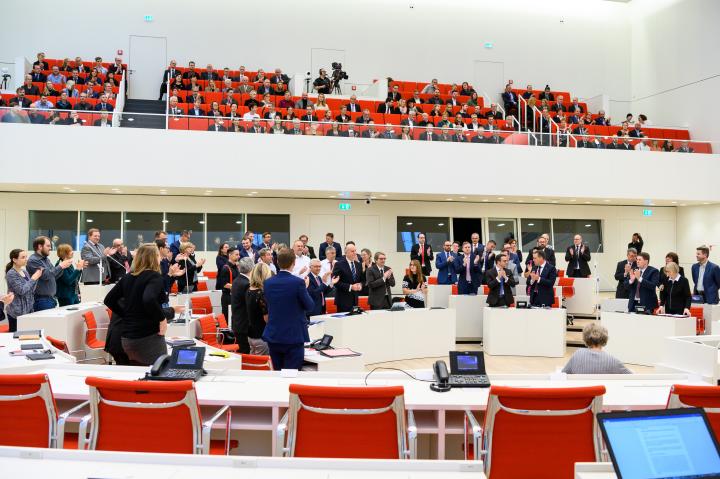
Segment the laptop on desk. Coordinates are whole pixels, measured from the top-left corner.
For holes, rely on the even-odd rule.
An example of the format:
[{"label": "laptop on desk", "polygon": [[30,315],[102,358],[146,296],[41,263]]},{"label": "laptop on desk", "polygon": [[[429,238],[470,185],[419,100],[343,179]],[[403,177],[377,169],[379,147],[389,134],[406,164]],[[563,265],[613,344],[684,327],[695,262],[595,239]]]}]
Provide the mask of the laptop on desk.
[{"label": "laptop on desk", "polygon": [[601,413],[596,416],[618,479],[655,479],[666,478],[683,479],[700,478],[705,479],[720,478],[720,448],[702,408],[684,408],[680,409]]}]

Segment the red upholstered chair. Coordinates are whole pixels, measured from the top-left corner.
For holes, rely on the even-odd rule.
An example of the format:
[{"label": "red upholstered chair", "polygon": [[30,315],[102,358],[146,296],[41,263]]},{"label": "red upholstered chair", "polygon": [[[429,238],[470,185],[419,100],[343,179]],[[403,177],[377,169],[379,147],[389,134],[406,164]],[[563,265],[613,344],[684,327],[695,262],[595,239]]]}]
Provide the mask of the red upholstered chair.
[{"label": "red upholstered chair", "polygon": [[4,324],[0,325],[0,333],[8,333],[9,331],[9,323]]},{"label": "red upholstered chair", "polygon": [[[519,388],[500,386],[491,386],[484,424],[482,428],[471,412],[466,410],[465,452],[468,459],[473,457],[484,460],[485,473],[489,479],[549,479],[574,478],[574,462],[595,462],[601,459],[601,438],[595,415],[601,410],[605,386],[546,388]],[[472,435],[472,445],[467,442]]]},{"label": "red upholstered chair", "polygon": [[59,350],[65,353],[70,354],[70,352],[66,342],[55,338],[50,336],[46,336],[47,341],[54,347]]},{"label": "red upholstered chair", "polygon": [[209,295],[205,296],[205,295],[200,296],[192,295],[190,297],[193,312],[198,314],[209,315],[213,314],[213,309],[210,297]]},{"label": "red upholstered chair", "polygon": [[[69,416],[87,406],[85,402],[58,416],[57,407],[47,374],[29,374],[27,375],[0,375],[0,442],[1,446],[36,447],[45,448],[52,447],[63,448],[65,441],[64,426]],[[76,446],[77,435],[73,440],[67,442]]]},{"label": "red upholstered chair", "polygon": [[369,299],[367,296],[360,296],[358,299],[358,305],[362,310],[366,311],[370,310]]},{"label": "red upholstered chair", "polygon": [[704,334],[705,330],[704,307],[690,307],[690,315],[696,318],[696,334],[700,335]]},{"label": "red upholstered chair", "polygon": [[326,313],[328,314],[332,314],[337,313],[337,305],[336,307],[334,298],[326,298]]},{"label": "red upholstered chair", "polygon": [[224,314],[221,313],[216,316],[216,319],[218,328],[223,329],[229,329],[227,321],[224,315]]},{"label": "red upholstered chair", "polygon": [[557,274],[558,278],[562,278],[565,277],[565,270],[559,270],[557,271],[558,275]]},{"label": "red upholstered chair", "polygon": [[222,333],[218,331],[217,323],[215,319],[212,315],[207,315],[202,317],[198,320],[201,328],[201,341],[213,347],[231,352],[236,352],[240,349],[238,344],[221,344]]},{"label": "red upholstered chair", "polygon": [[667,408],[700,407],[704,409],[716,438],[720,441],[720,386],[701,386],[679,385],[672,385],[667,404]]},{"label": "red upholstered chair", "polygon": [[197,291],[208,291],[207,281],[199,281],[197,287]]},{"label": "red upholstered chair", "polygon": [[483,295],[489,295],[489,286],[487,285],[482,285]]},{"label": "red upholstered chair", "polygon": [[87,330],[85,339],[85,343],[88,348],[94,350],[104,350],[105,346],[105,341],[97,338],[97,331],[106,331],[108,328],[98,328],[96,319],[92,310],[82,314]]},{"label": "red upholstered chair", "polygon": [[403,386],[376,387],[331,387],[290,384],[289,408],[278,427],[277,455],[295,457],[353,458],[376,459],[415,459],[416,429],[412,411],[405,411]]},{"label": "red upholstered chair", "polygon": [[427,278],[428,280],[428,284],[431,285],[437,285],[438,283],[437,276],[431,276]]},{"label": "red upholstered chair", "polygon": [[574,296],[575,292],[574,285],[574,278],[564,277],[558,277],[557,285],[562,287],[562,291],[563,299],[568,299]]},{"label": "red upholstered chair", "polygon": [[458,295],[458,288],[457,284],[453,284],[451,287],[451,294],[454,295]]},{"label": "red upholstered chair", "polygon": [[203,272],[204,276],[205,276],[210,279],[216,279],[217,277],[217,271],[205,271]]},{"label": "red upholstered chair", "polygon": [[[231,409],[225,405],[209,420],[203,424],[193,381],[173,381],[167,382],[114,380],[94,377],[87,377],[86,382],[90,390],[90,415],[85,417],[80,425],[80,449],[164,453],[209,454],[226,455],[233,446],[229,440],[229,426],[231,422]],[[210,441],[211,425],[224,414],[226,418],[225,440]]]},{"label": "red upholstered chair", "polygon": [[178,293],[178,289],[177,282],[173,282],[173,283],[171,286],[170,294],[176,294]]},{"label": "red upholstered chair", "polygon": [[273,369],[272,362],[270,356],[266,355],[261,355],[241,354],[241,361],[243,370],[261,370],[272,371]]}]

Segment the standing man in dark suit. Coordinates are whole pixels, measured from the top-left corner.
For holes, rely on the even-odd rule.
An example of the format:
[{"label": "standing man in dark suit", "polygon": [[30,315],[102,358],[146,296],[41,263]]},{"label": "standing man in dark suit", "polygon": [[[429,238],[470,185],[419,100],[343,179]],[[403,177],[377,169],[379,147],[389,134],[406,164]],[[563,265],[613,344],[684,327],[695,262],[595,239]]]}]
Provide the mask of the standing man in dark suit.
[{"label": "standing man in dark suit", "polygon": [[531,306],[542,307],[551,307],[554,303],[555,294],[554,287],[557,276],[557,270],[546,258],[545,252],[539,248],[533,254],[533,267],[529,276],[530,294],[530,300]]},{"label": "standing man in dark suit", "polygon": [[331,231],[326,234],[326,241],[319,246],[318,258],[322,261],[322,260],[326,259],[326,248],[331,247],[335,248],[336,252],[336,257],[340,257],[342,253],[341,245],[334,241],[334,235]]},{"label": "standing man in dark suit", "polygon": [[615,299],[629,299],[629,292],[626,287],[625,280],[631,273],[633,269],[637,268],[636,258],[637,256],[637,251],[634,247],[627,250],[627,259],[617,263],[616,271],[614,277],[618,283],[616,289]]},{"label": "standing man in dark suit", "polygon": [[238,275],[233,281],[231,291],[231,326],[240,347],[239,352],[242,354],[250,354],[250,349],[248,337],[249,321],[246,304],[246,294],[250,285],[250,280],[249,276],[254,266],[253,261],[249,258],[240,258],[238,265]]},{"label": "standing man in dark suit", "polygon": [[177,64],[176,60],[171,60],[169,68],[164,71],[163,76],[162,82],[160,88],[160,95],[158,100],[162,100],[163,95],[167,93],[167,83],[176,77],[176,75],[180,73],[177,69]]},{"label": "standing man in dark suit", "polygon": [[426,243],[426,235],[423,233],[418,233],[418,243],[414,245],[411,250],[411,260],[417,260],[420,262],[421,268],[425,277],[429,277],[432,269],[431,262],[434,257],[431,246]]},{"label": "standing man in dark suit", "polygon": [[495,263],[495,267],[488,270],[485,274],[485,282],[488,286],[490,290],[486,302],[491,307],[511,306],[514,302],[512,288],[517,284],[511,270],[507,268],[509,260],[507,254],[499,254],[494,257]]},{"label": "standing man in dark suit", "polygon": [[566,251],[565,259],[568,263],[566,273],[568,277],[577,278],[588,278],[591,274],[589,263],[591,258],[591,254],[587,245],[583,244],[581,235],[576,234],[573,241],[573,245],[568,247]]},{"label": "standing man in dark suit", "polygon": [[493,240],[489,240],[481,254],[481,257],[479,262],[480,270],[480,278],[482,284],[486,284],[485,274],[488,270],[492,269],[495,264],[495,255],[493,251],[496,246],[496,242]]},{"label": "standing man in dark suit", "polygon": [[262,338],[268,345],[273,366],[276,370],[287,369],[300,369],[303,363],[304,355],[304,343],[309,341],[307,326],[307,313],[315,309],[315,304],[308,293],[309,277],[302,279],[292,275],[295,259],[295,254],[291,249],[283,248],[278,253],[278,266],[280,270],[278,274],[266,280],[264,284],[264,290],[268,311],[268,319]]},{"label": "standing man in dark suit", "polygon": [[696,249],[696,258],[699,262],[691,266],[692,276],[694,284],[694,294],[703,296],[703,302],[709,304],[718,304],[719,300],[718,293],[720,286],[720,267],[709,261],[709,255],[710,249],[706,246],[701,246]]},{"label": "standing man in dark suit", "polygon": [[[320,277],[321,263],[319,259],[312,259],[310,262],[310,272],[307,277],[309,279],[307,288],[308,292],[314,303],[314,309],[308,313],[308,316],[321,315],[326,313],[326,296],[334,287],[324,283]],[[331,284],[333,285],[337,282],[339,278],[333,278]]]},{"label": "standing man in dark suit", "polygon": [[549,240],[549,236],[546,234],[542,234],[538,239],[537,244],[537,248],[543,251],[545,256],[546,261],[553,265],[555,268],[556,262],[555,253],[553,249],[548,246]]},{"label": "standing man in dark suit", "polygon": [[368,303],[372,309],[390,309],[392,302],[392,296],[391,289],[395,284],[395,279],[391,268],[385,266],[386,256],[383,252],[376,252],[374,256],[374,263],[366,270],[366,281],[368,288]]},{"label": "standing man in dark suit", "polygon": [[462,295],[472,294],[476,294],[481,283],[479,276],[480,269],[479,264],[480,256],[472,252],[470,243],[466,241],[462,247],[462,253],[456,256],[454,264],[458,280],[458,293]]},{"label": "standing man in dark suit", "polygon": [[308,245],[309,240],[307,235],[304,234],[299,237],[299,239],[304,245],[305,250],[306,248],[305,255],[307,256],[311,259],[315,259],[316,257],[313,247]]},{"label": "standing man in dark suit", "polygon": [[[232,288],[234,280],[240,275],[238,267],[238,262],[240,258],[238,249],[234,247],[230,247],[227,254],[228,260],[226,264],[217,272],[216,289],[221,289],[221,305],[222,313],[226,319],[229,319],[229,309],[232,302]],[[206,311],[205,314],[210,314],[211,312]]]},{"label": "standing man in dark suit", "polygon": [[362,267],[360,263],[357,259],[356,246],[351,243],[346,246],[345,252],[345,256],[338,260],[333,269],[332,276],[334,281],[336,276],[339,278],[336,284],[335,295],[335,301],[338,312],[349,312],[353,307],[358,305],[358,299],[362,284],[363,277],[361,277]]},{"label": "standing man in dark suit", "polygon": [[457,273],[455,269],[454,263],[456,255],[451,251],[452,245],[450,241],[445,241],[443,247],[443,251],[437,254],[435,262],[436,267],[438,270],[437,278],[438,284],[443,284],[448,285],[457,283]]},{"label": "standing man in dark suit", "polygon": [[637,266],[625,279],[626,288],[630,295],[628,302],[628,312],[636,312],[636,307],[641,306],[645,307],[645,314],[652,314],[654,309],[658,307],[658,300],[656,290],[659,284],[659,271],[655,268],[649,265],[650,256],[647,252],[643,252],[638,255],[636,260]]}]

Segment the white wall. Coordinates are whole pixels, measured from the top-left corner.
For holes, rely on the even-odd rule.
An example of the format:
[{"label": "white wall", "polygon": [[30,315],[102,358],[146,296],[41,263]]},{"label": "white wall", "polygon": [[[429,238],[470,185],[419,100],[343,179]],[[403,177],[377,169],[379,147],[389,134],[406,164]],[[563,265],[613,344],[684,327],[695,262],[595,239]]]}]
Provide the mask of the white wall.
[{"label": "white wall", "polygon": [[646,113],[655,124],[690,127],[693,138],[703,140],[720,140],[720,125],[716,120],[715,103],[720,84],[720,56],[715,49],[720,43],[720,3],[715,0],[633,0],[630,4],[632,11],[632,109],[626,109],[635,113]]},{"label": "white wall", "polygon": [[720,206],[714,205],[700,206],[678,208],[677,218],[678,240],[678,252],[681,262],[687,269],[689,264],[695,262],[695,252],[697,247],[701,245],[712,246],[711,261],[716,263],[720,262]]},{"label": "white wall", "polygon": [[[626,4],[595,0],[558,0],[497,2],[457,0],[416,0],[400,1],[366,0],[278,0],[268,3],[222,0],[202,3],[179,0],[155,0],[151,2],[95,0],[91,2],[74,2],[69,11],[57,3],[42,0],[29,11],[26,0],[3,0],[3,18],[24,17],[23,23],[7,21],[0,30],[0,59],[13,59],[18,55],[34,56],[37,51],[45,51],[51,58],[80,55],[86,60],[97,55],[110,59],[118,49],[129,50],[128,34],[168,37],[168,55],[185,65],[188,60],[235,68],[240,64],[268,69],[279,65],[289,72],[304,72],[310,68],[310,48],[325,48],[345,50],[345,66],[353,82],[364,83],[389,76],[399,79],[427,81],[436,76],[443,82],[474,81],[474,60],[505,62],[505,76],[519,84],[532,83],[540,88],[548,82],[553,88],[572,91],[584,98],[605,92],[613,97],[626,98],[630,95],[629,27]],[[495,43],[492,51],[482,48],[486,40]],[[143,22],[145,13],[155,15],[152,23]],[[503,90],[503,83],[496,85],[497,93]]]},{"label": "white wall", "polygon": [[[467,218],[540,218],[597,219],[602,221],[604,253],[597,255],[602,288],[614,288],[613,275],[616,262],[623,258],[632,233],[641,232],[654,263],[659,263],[666,253],[676,249],[676,207],[655,208],[653,217],[643,217],[641,207],[613,206],[524,205],[501,203],[459,203],[377,200],[367,206],[363,200],[351,200],[352,210],[346,213],[338,212],[336,200],[182,197],[127,195],[110,195],[2,193],[0,197],[0,225],[5,215],[7,227],[0,230],[0,247],[4,245],[3,254],[15,247],[26,248],[28,243],[28,210],[143,211],[233,213],[270,213],[290,215],[290,238],[296,238],[303,234],[309,234],[311,244],[317,248],[327,231],[333,231],[340,242],[355,240],[359,248],[368,247],[374,252],[380,250],[388,254],[388,264],[398,271],[403,271],[409,261],[409,253],[396,252],[397,216],[433,216]],[[558,267],[565,268],[564,249],[567,245],[554,245],[558,251]],[[207,253],[209,269],[214,269],[215,250]]]}]

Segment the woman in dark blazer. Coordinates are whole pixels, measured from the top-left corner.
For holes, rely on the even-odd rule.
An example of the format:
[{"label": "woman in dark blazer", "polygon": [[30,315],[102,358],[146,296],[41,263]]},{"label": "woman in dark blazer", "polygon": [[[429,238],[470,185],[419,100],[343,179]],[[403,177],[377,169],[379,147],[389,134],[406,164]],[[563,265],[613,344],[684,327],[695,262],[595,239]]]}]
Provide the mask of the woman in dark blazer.
[{"label": "woman in dark blazer", "polygon": [[104,301],[105,305],[121,318],[120,326],[122,347],[132,364],[145,366],[153,364],[158,357],[168,353],[164,335],[167,329],[167,320],[172,319],[175,313],[183,310],[184,306],[176,306],[172,308],[163,308],[162,305],[166,299],[163,280],[160,270],[160,252],[155,244],[142,244],[136,252],[130,274],[126,274],[107,294]]},{"label": "woman in dark blazer", "polygon": [[[81,260],[77,264],[77,269],[72,265],[63,270],[63,274],[57,279],[57,287],[56,296],[58,300],[59,306],[66,306],[80,303],[80,299],[78,293],[78,283],[80,279],[85,262]],[[62,244],[57,247],[58,260],[56,266],[61,262],[73,258],[73,252],[72,247],[68,244]]]},{"label": "woman in dark blazer", "polygon": [[367,271],[373,264],[372,259],[372,254],[370,250],[366,248],[363,248],[360,255],[361,259],[361,268],[362,288],[360,292],[360,296],[369,296],[369,290],[366,277]]},{"label": "woman in dark blazer", "polygon": [[[663,289],[668,280],[668,277],[665,272],[665,267],[670,263],[674,263],[678,266],[679,264],[679,258],[677,254],[673,252],[666,253],[665,263],[662,267],[658,268],[660,272],[659,290],[662,292]],[[679,275],[685,278],[684,267],[679,266]]]},{"label": "woman in dark blazer", "polygon": [[679,271],[680,269],[676,262],[669,262],[664,269],[667,280],[660,292],[660,312],[667,314],[679,314],[690,315],[691,293],[689,283],[686,277],[680,275]]},{"label": "woman in dark blazer", "polygon": [[202,269],[206,259],[195,260],[195,244],[188,242],[180,244],[180,253],[175,260],[181,269],[185,270],[185,274],[177,278],[179,292],[185,292],[187,287],[187,292],[192,292],[197,290],[198,278],[198,274]]}]

